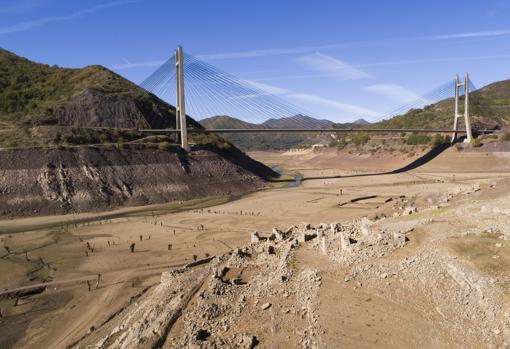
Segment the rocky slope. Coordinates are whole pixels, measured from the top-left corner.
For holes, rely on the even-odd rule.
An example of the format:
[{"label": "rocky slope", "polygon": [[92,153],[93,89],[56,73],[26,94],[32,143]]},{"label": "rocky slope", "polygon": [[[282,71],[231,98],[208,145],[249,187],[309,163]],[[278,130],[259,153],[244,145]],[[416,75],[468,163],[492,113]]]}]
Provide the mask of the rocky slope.
[{"label": "rocky slope", "polygon": [[[175,128],[175,108],[120,76],[101,66],[91,66],[80,69],[69,69],[35,63],[0,48],[0,215],[26,215],[74,212],[107,209],[125,205],[150,204],[218,195],[237,194],[265,187],[264,180],[276,174],[263,165],[249,158],[229,143],[214,134],[190,136],[193,146],[191,153],[184,153],[175,146],[173,136],[161,135],[148,136],[135,130],[139,128]],[[188,117],[189,128],[201,128],[199,124]]]},{"label": "rocky slope", "polygon": [[266,178],[273,174],[271,170],[235,149],[221,150],[211,147],[203,147],[186,154],[177,148],[164,150],[150,149],[105,149],[83,148],[64,150],[17,150],[0,152],[0,215],[18,216],[103,210],[125,205],[138,205],[190,199],[219,195],[232,195],[263,188],[267,183],[261,178]]},{"label": "rocky slope", "polygon": [[[175,108],[131,82],[103,67],[96,65],[78,69],[62,68],[33,62],[0,48],[0,126],[17,126],[52,125],[137,128],[156,128],[175,127]],[[191,126],[200,127],[193,120],[189,119]]]}]

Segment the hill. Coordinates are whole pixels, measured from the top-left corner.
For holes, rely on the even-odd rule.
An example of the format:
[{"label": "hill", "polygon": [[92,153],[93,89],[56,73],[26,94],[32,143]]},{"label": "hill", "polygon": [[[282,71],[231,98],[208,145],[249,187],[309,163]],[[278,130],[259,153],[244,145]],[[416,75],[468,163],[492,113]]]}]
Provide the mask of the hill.
[{"label": "hill", "polygon": [[[490,84],[471,93],[470,94],[470,115],[473,129],[485,129],[502,128],[510,125],[510,80],[504,80]],[[404,114],[373,124],[372,127],[381,128],[451,128],[453,125],[454,99],[449,98],[427,106],[421,109],[414,109],[410,110]],[[461,103],[460,112],[463,113],[463,103]]]},{"label": "hill", "polygon": [[[278,150],[283,150],[298,146],[302,144],[311,144],[319,142],[325,136],[314,133],[229,133],[222,136],[228,139],[237,146],[244,150],[267,150],[271,149]],[[304,115],[297,115],[278,119],[269,119],[260,124],[250,123],[228,116],[216,116],[199,121],[204,128],[218,129],[227,128],[242,129],[267,128],[297,128],[324,129],[331,128],[335,123],[324,119],[320,120]]]},{"label": "hill", "polygon": [[367,125],[371,123],[362,118],[361,118],[359,119],[358,119],[352,122],[353,124],[360,125]]},{"label": "hill", "polygon": [[175,123],[175,108],[160,100],[136,85],[107,69],[96,65],[78,69],[63,68],[35,63],[0,48],[0,122],[4,125],[52,125],[114,127],[134,128],[139,127],[156,128],[173,127]]},{"label": "hill", "polygon": [[[0,215],[27,215],[86,211],[112,208],[124,205],[148,204],[208,197],[206,196],[240,194],[266,186],[264,179],[276,175],[271,169],[247,156],[225,140],[214,134],[190,135],[190,141],[194,143],[191,152],[186,153],[176,146],[174,136],[141,134],[136,128],[175,128],[175,108],[120,76],[101,66],[90,66],[79,69],[69,69],[35,63],[0,48],[0,176],[3,180],[0,186]],[[192,128],[201,128],[200,124],[188,117],[188,125]]]},{"label": "hill", "polygon": [[318,119],[303,115],[299,114],[298,115],[276,119],[269,119],[261,124],[262,125],[269,128],[309,128],[313,129],[318,128],[328,128],[335,124],[331,121],[324,119]]}]

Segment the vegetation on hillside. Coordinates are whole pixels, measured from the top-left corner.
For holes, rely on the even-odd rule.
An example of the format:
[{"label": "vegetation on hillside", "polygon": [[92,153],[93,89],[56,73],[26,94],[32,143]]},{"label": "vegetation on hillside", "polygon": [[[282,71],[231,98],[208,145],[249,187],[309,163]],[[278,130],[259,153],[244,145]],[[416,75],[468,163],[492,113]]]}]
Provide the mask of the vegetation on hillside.
[{"label": "vegetation on hillside", "polygon": [[149,94],[123,78],[100,66],[91,66],[80,69],[71,69],[34,63],[26,59],[17,56],[0,48],[0,120],[5,124],[41,125],[56,124],[55,113],[62,106],[73,96],[83,92],[88,88],[100,90],[104,92],[128,95],[134,98],[150,98]]},{"label": "vegetation on hillside", "polygon": [[[0,48],[0,147],[31,146],[72,146],[90,144],[111,144],[150,143],[151,138],[136,131],[80,130],[76,127],[67,129],[61,127],[57,114],[70,105],[70,101],[90,90],[99,91],[99,101],[108,101],[110,96],[123,96],[119,103],[124,101],[133,102],[148,124],[157,120],[168,123],[165,127],[175,127],[175,108],[118,75],[101,66],[91,66],[80,69],[71,69],[34,63]],[[190,134],[191,141],[200,144],[208,143],[223,148],[232,146],[225,138],[245,150],[283,149],[311,146],[316,143],[334,144],[341,148],[349,141],[360,147],[368,143],[371,137],[383,135],[379,134],[354,133],[342,136],[335,141],[330,132],[322,133],[233,133],[220,136],[211,134]],[[510,80],[493,83],[470,94],[472,124],[475,129],[504,128],[510,124]],[[453,100],[447,99],[420,109],[413,109],[404,114],[376,123],[367,125],[356,123],[335,124],[327,126],[340,129],[359,128],[452,128]],[[189,117],[190,127],[225,128],[259,128],[265,125],[248,123],[225,115],[202,120],[202,126]],[[411,135],[403,135],[407,145],[435,145],[445,140],[439,136]],[[269,121],[283,128],[282,123],[291,123],[306,117],[308,122],[316,121],[320,125],[326,125],[327,120],[315,120],[302,115]],[[175,143],[174,136],[162,136],[167,138],[155,142],[161,150],[168,147],[164,142]],[[84,100],[85,107],[95,108],[97,101]],[[502,135],[501,140],[510,140],[510,136]],[[122,117],[129,118],[133,116],[122,113]],[[151,118],[151,114],[157,113],[158,118]],[[76,109],[83,105],[77,104]]]},{"label": "vegetation on hillside", "polygon": [[[101,66],[91,66],[80,69],[71,69],[35,63],[0,48],[0,148],[27,147],[72,147],[88,145],[114,146],[118,148],[131,146],[167,149],[176,143],[175,135],[148,136],[133,129],[90,129],[58,124],[57,112],[69,103],[72,98],[89,90],[99,91],[104,98],[104,103],[108,103],[110,96],[123,96],[121,103],[133,101],[136,106],[140,106],[140,110],[150,127],[153,114],[158,113],[159,119],[165,119],[166,125],[155,125],[159,127],[175,127],[175,108],[120,76]],[[190,142],[198,144],[210,144],[223,150],[232,145],[217,135],[207,134],[190,134]],[[189,117],[187,122],[191,128],[202,128],[199,124]],[[97,105],[87,105],[90,101],[84,100],[85,108],[97,108]],[[113,118],[115,115],[101,115],[101,118]],[[128,119],[133,115],[121,115]]]},{"label": "vegetation on hillside", "polygon": [[[504,80],[486,86],[470,93],[470,115],[473,128],[481,130],[486,129],[501,128],[510,125],[510,80]],[[414,109],[410,110],[404,114],[373,124],[372,127],[379,128],[453,128],[454,101],[452,97],[427,106],[422,109]],[[459,113],[464,113],[463,104],[463,97],[461,97],[460,109]],[[464,120],[460,119],[461,125]]]},{"label": "vegetation on hillside", "polygon": [[[308,133],[305,132],[301,133],[227,133],[221,136],[229,140],[243,150],[285,150],[294,147],[301,146],[305,147],[318,142],[322,139],[327,139],[327,136],[315,133]],[[201,120],[200,122],[203,127],[209,129],[223,129],[227,128],[240,129],[273,128],[298,128],[302,125],[300,122],[303,118],[307,118],[307,125],[312,125],[311,118],[300,115],[295,117],[280,119],[280,123],[273,119],[268,120],[266,123],[258,124],[250,123],[228,116],[217,116]],[[321,125],[326,124],[324,120],[316,120],[316,125]]]}]

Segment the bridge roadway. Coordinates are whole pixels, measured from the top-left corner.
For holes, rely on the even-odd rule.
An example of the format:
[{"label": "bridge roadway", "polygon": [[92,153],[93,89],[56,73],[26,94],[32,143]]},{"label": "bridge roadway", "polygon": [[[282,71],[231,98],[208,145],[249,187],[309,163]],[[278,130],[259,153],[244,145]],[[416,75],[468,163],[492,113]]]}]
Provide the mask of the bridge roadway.
[{"label": "bridge roadway", "polygon": [[[307,132],[332,133],[364,132],[381,133],[394,132],[399,133],[403,132],[422,133],[446,133],[450,134],[455,133],[466,133],[466,130],[440,129],[401,129],[397,128],[387,129],[374,129],[358,128],[336,129],[295,129],[259,128],[254,128],[252,129],[187,129],[187,133],[207,133],[211,132],[218,133],[262,133]],[[137,131],[145,133],[180,133],[180,129],[138,129]],[[486,131],[481,131],[482,133],[493,132],[488,130]]]}]

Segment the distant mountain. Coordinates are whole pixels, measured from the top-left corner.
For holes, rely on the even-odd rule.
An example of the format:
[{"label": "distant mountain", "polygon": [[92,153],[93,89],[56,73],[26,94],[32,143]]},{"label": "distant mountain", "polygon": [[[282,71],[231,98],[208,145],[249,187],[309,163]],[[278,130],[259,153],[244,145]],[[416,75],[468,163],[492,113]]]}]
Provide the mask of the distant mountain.
[{"label": "distant mountain", "polygon": [[[228,129],[235,128],[244,129],[265,128],[282,129],[296,128],[325,129],[333,127],[334,123],[328,120],[321,120],[300,114],[294,116],[277,119],[270,119],[260,124],[249,123],[229,116],[215,116],[201,120],[200,123],[204,128],[211,129]],[[314,133],[230,133],[220,135],[228,139],[237,146],[243,150],[267,150],[271,149],[282,150],[297,146],[306,142],[314,143],[318,141],[318,137],[324,137],[324,135],[320,136]]]},{"label": "distant mountain", "polygon": [[359,119],[358,119],[352,122],[352,124],[361,125],[368,125],[371,123],[362,118],[361,118]]},{"label": "distant mountain", "polygon": [[294,116],[281,118],[277,119],[271,118],[262,123],[258,124],[246,122],[239,119],[224,115],[220,116],[215,116],[201,120],[200,124],[206,128],[216,129],[225,128],[272,128],[276,129],[283,128],[309,128],[313,129],[320,128],[329,128],[333,126],[334,122],[324,119],[319,119],[299,114]]},{"label": "distant mountain", "polygon": [[215,116],[208,118],[203,119],[199,121],[202,126],[207,129],[248,129],[261,128],[261,124],[256,124],[243,121],[239,119],[224,115],[219,116]]},{"label": "distant mountain", "polygon": [[276,119],[269,119],[260,125],[262,125],[271,128],[309,128],[313,129],[318,128],[328,128],[335,124],[331,121],[324,119],[319,119],[299,114],[298,115]]}]

